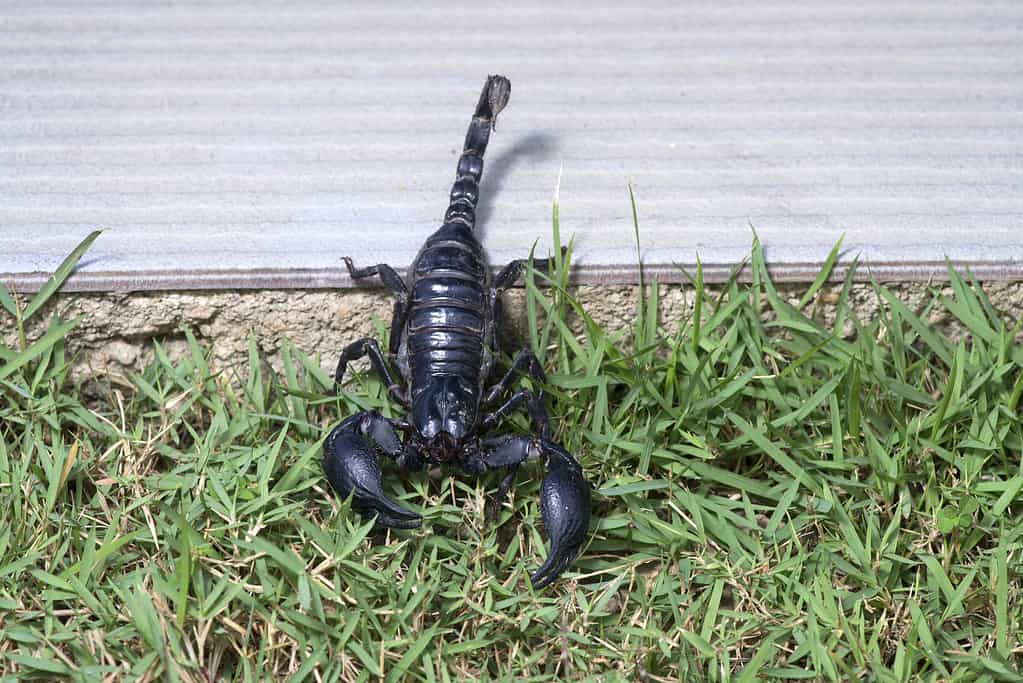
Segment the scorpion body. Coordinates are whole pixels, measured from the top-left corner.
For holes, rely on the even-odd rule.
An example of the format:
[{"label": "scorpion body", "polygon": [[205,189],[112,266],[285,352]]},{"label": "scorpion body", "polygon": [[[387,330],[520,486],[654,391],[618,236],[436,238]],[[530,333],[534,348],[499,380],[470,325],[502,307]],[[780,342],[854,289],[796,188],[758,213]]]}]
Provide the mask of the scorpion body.
[{"label": "scorpion body", "polygon": [[[422,517],[390,500],[382,491],[378,453],[393,459],[400,469],[415,471],[427,464],[456,465],[475,477],[494,470],[506,472],[496,496],[499,501],[511,487],[518,465],[530,458],[544,459],[547,471],[541,486],[540,510],[550,542],[547,560],[530,578],[537,589],[551,583],[577,554],[585,539],[590,513],[590,489],[573,457],[551,438],[542,390],[521,389],[507,396],[519,375],[525,371],[538,387],[546,380],[540,363],[528,349],[519,352],[505,376],[491,384],[499,348],[500,293],[517,281],[526,260],[514,260],[493,277],[474,228],[484,153],[497,116],[510,99],[510,82],[502,76],[490,76],[484,86],[468,130],[443,224],[427,239],[408,271],[407,283],[386,263],[357,269],[349,258],[343,259],[353,279],[377,276],[395,295],[387,359],[374,338],[359,339],[342,351],[335,374],[335,388],[340,389],[348,362],[366,356],[386,384],[390,396],[407,410],[406,417],[392,421],[371,410],[354,414],[333,429],[324,442],[324,470],[331,485],[342,497],[352,496],[353,508],[385,527],[414,528],[421,524]],[[528,409],[534,435],[503,435],[484,438],[479,435],[495,427],[504,416],[523,405]]]}]

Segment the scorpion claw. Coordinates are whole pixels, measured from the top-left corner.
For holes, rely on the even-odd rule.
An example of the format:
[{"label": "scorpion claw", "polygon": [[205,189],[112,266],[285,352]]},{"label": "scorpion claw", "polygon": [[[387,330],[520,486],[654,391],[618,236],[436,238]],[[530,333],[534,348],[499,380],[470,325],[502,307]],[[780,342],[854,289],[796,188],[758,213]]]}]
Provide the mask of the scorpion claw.
[{"label": "scorpion claw", "polygon": [[401,507],[386,496],[381,487],[381,471],[375,452],[365,437],[353,430],[351,420],[346,420],[329,435],[324,445],[325,455],[323,465],[326,476],[332,486],[343,498],[352,497],[352,507],[368,518],[375,515],[379,526],[407,529],[420,526],[422,518],[419,514]]},{"label": "scorpion claw", "polygon": [[540,511],[549,540],[549,548],[546,560],[531,576],[534,589],[541,589],[553,582],[579,552],[585,542],[590,516],[590,488],[583,476],[581,468],[571,455],[560,446],[546,439],[541,439],[543,451],[547,459],[547,473],[541,484]]}]

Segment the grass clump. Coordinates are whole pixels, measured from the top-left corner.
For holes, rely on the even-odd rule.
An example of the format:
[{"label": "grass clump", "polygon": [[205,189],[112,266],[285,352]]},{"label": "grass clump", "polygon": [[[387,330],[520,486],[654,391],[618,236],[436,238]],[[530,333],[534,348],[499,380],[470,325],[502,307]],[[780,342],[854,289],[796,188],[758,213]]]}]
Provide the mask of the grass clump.
[{"label": "grass clump", "polygon": [[[263,371],[253,339],[247,377],[229,378],[210,367],[208,352],[189,335],[189,355],[173,362],[158,344],[154,361],[126,387],[109,386],[98,401],[69,384],[65,343],[76,323],[55,316],[43,337],[27,341],[23,325],[59,286],[87,245],[80,248],[26,308],[0,290],[18,342],[0,349],[0,672],[9,679],[332,680],[583,679],[602,675],[625,680],[1021,680],[1020,556],[1023,546],[1020,397],[1023,392],[1023,350],[1015,343],[1021,324],[1001,318],[978,285],[950,270],[952,296],[934,294],[923,311],[911,311],[881,284],[873,285],[884,314],[861,321],[850,305],[851,274],[838,291],[834,323],[826,327],[810,313],[838,251],[798,303],[777,293],[755,241],[748,285],[733,279],[711,293],[698,270],[693,280],[691,316],[665,329],[659,322],[657,283],[639,287],[635,325],[628,333],[610,334],[589,318],[566,285],[571,253],[559,254],[548,282],[530,270],[526,285],[530,343],[547,364],[556,438],[579,458],[596,489],[591,542],[561,582],[535,594],[524,577],[544,554],[537,504],[540,470],[529,467],[495,523],[486,523],[485,504],[498,483],[443,476],[386,477],[389,494],[426,514],[421,531],[379,533],[330,495],[319,467],[324,431],[355,409],[393,410],[377,380],[361,376],[342,399],[323,398],[331,385],[317,358],[284,344],[282,373]],[[938,308],[951,312],[966,332],[953,339],[925,322]]]}]

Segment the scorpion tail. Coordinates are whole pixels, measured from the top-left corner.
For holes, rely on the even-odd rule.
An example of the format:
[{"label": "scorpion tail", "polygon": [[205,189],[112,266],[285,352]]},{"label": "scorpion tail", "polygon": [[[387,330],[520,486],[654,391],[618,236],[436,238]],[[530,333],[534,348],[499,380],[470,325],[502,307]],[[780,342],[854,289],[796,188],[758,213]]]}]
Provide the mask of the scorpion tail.
[{"label": "scorpion tail", "polygon": [[509,100],[511,87],[508,79],[499,75],[492,75],[487,79],[467,132],[463,152],[459,160],[456,173],[456,179],[451,192],[449,206],[445,215],[445,223],[461,223],[470,229],[474,227],[479,185],[483,167],[483,158],[489,139],[490,133],[495,127],[497,117]]}]

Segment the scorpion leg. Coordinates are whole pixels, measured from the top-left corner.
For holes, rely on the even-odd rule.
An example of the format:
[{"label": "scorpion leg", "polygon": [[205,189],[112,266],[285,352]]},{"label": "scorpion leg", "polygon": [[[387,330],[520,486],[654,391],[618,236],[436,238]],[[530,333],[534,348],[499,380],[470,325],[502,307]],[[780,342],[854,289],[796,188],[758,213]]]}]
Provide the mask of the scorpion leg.
[{"label": "scorpion leg", "polygon": [[[501,418],[510,413],[525,403],[535,430],[542,438],[549,438],[549,418],[542,402],[542,392],[536,393],[524,389],[517,392],[502,405],[481,419],[481,428],[489,428],[495,426]],[[518,463],[507,466],[508,472],[501,482],[493,501],[494,510],[499,507],[513,484],[518,467]]]},{"label": "scorpion leg", "polygon": [[[539,388],[535,393],[528,390],[519,390],[502,405],[481,420],[481,428],[489,428],[495,426],[500,419],[525,403],[535,432],[542,438],[547,439],[550,435],[549,418],[543,403],[543,389]],[[524,349],[517,354],[510,369],[500,381],[492,387],[483,401],[483,405],[490,405],[497,401],[510,387],[524,367],[528,367],[528,373],[532,380],[541,385],[547,381],[542,367],[534,354],[528,350]],[[518,464],[508,466],[509,472],[502,480],[493,501],[495,506],[499,506],[513,484]]]},{"label": "scorpion leg", "polygon": [[387,385],[387,389],[391,397],[401,405],[408,406],[408,400],[402,387],[395,379],[383,356],[377,341],[367,337],[354,342],[345,348],[339,359],[334,378],[335,393],[340,393],[341,385],[348,363],[368,355],[374,368]]},{"label": "scorpion leg", "polygon": [[533,438],[522,436],[507,436],[486,440],[483,445],[490,450],[485,456],[486,466],[491,469],[514,467],[529,458],[545,457],[547,471],[541,483],[540,511],[549,540],[549,548],[546,560],[531,576],[534,588],[539,589],[551,584],[580,551],[585,541],[590,517],[590,488],[578,463],[563,447],[545,438]]},{"label": "scorpion leg", "polygon": [[509,414],[525,403],[533,425],[542,438],[548,438],[549,426],[549,418],[540,399],[543,393],[535,393],[526,389],[522,389],[511,396],[507,401],[492,412],[484,416],[481,421],[481,428],[489,428],[495,426],[501,418]]},{"label": "scorpion leg", "polygon": [[[529,259],[515,259],[500,270],[495,278],[493,287],[498,292],[508,289],[516,283]],[[548,258],[542,259],[534,259],[533,264],[534,271],[549,271],[552,264],[552,259]],[[567,252],[567,247],[562,247],[561,252],[563,257]]]},{"label": "scorpion leg", "polygon": [[391,291],[395,298],[389,340],[389,352],[392,358],[398,353],[401,339],[401,334],[407,314],[408,302],[408,288],[403,280],[392,267],[386,264],[379,264],[362,268],[356,268],[350,257],[342,257],[350,276],[354,280],[375,276],[379,276],[382,283]]},{"label": "scorpion leg", "polygon": [[375,450],[379,450],[393,459],[404,469],[414,470],[422,467],[422,461],[410,446],[401,444],[391,422],[374,411],[367,411],[354,414],[335,427],[324,442],[324,457],[323,466],[327,479],[338,494],[344,498],[353,497],[352,507],[368,518],[376,515],[377,525],[394,528],[414,528],[421,524],[422,516],[400,506],[385,495],[381,487],[381,471]]},{"label": "scorpion leg", "polygon": [[[528,263],[528,259],[517,259],[509,263],[497,274],[489,292],[491,311],[491,325],[489,332],[491,342],[489,350],[493,358],[499,355],[500,337],[500,326],[499,322],[502,318],[502,304],[500,293],[514,285],[520,276],[524,266]],[[533,265],[535,270],[549,270],[551,259],[534,260]],[[568,249],[562,248],[562,254],[566,254]],[[488,376],[490,366],[488,361]]]},{"label": "scorpion leg", "polygon": [[534,354],[527,349],[523,349],[516,356],[510,368],[500,381],[493,385],[482,401],[483,406],[489,406],[495,403],[507,392],[518,377],[526,369],[528,375],[533,381],[542,386],[537,391],[538,399],[542,406],[543,392],[542,385],[546,383],[546,376],[542,366]]}]

